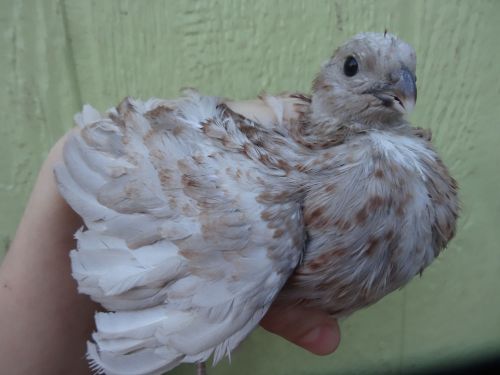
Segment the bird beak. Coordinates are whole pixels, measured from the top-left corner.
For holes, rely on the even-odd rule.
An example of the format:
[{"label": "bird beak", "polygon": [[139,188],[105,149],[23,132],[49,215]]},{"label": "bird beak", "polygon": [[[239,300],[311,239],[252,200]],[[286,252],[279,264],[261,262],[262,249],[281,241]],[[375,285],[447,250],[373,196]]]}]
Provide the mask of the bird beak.
[{"label": "bird beak", "polygon": [[382,88],[378,88],[366,91],[363,93],[373,95],[380,100],[384,106],[389,107],[403,114],[409,114],[413,109],[415,105],[417,96],[417,89],[414,75],[405,67],[403,67],[395,74],[395,83],[391,84],[384,84]]},{"label": "bird beak", "polygon": [[409,114],[413,109],[415,105],[417,97],[417,91],[415,79],[412,73],[404,66],[400,71],[399,78],[395,84],[390,88],[394,95],[394,104],[397,110]]}]

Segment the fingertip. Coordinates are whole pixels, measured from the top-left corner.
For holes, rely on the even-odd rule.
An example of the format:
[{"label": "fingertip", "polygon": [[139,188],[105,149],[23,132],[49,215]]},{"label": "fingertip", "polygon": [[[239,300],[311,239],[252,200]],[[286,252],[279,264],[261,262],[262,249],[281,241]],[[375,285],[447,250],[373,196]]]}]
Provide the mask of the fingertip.
[{"label": "fingertip", "polygon": [[338,347],[340,343],[340,332],[336,321],[332,320],[331,322],[315,327],[295,341],[296,344],[317,355],[324,356],[333,353]]},{"label": "fingertip", "polygon": [[319,310],[297,307],[284,309],[276,308],[271,309],[261,323],[266,330],[279,335],[291,342],[317,355],[325,355],[330,354],[336,350],[340,342],[340,331],[337,321],[325,313]]}]

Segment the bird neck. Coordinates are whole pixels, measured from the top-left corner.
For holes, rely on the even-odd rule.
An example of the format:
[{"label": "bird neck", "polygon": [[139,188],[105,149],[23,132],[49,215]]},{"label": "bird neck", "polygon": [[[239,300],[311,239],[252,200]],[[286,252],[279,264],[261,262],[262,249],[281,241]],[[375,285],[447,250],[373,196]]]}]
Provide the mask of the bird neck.
[{"label": "bird neck", "polygon": [[361,113],[353,108],[346,108],[333,100],[327,96],[314,94],[309,109],[299,119],[299,123],[295,132],[297,140],[302,144],[314,149],[330,147],[344,142],[347,137],[360,133],[372,130],[394,131],[398,132],[403,128],[408,128],[409,124],[405,119],[400,116],[374,116],[365,118],[359,115]]},{"label": "bird neck", "polygon": [[333,115],[330,113],[318,111],[312,104],[308,110],[299,117],[298,122],[294,125],[291,133],[294,139],[299,143],[311,149],[319,149],[328,148],[344,142],[346,138],[354,134],[366,131],[369,127],[357,122]]}]

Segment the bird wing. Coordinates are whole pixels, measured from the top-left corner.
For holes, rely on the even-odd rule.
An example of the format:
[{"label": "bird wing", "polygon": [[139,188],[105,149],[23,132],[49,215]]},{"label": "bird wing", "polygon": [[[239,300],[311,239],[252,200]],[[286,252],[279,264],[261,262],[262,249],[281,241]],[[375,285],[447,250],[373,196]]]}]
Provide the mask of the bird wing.
[{"label": "bird wing", "polygon": [[56,167],[55,174],[61,194],[86,223],[76,234],[77,248],[71,252],[72,270],[80,291],[103,305],[110,312],[98,312],[95,317],[97,329],[88,345],[88,357],[96,370],[110,374],[160,374],[183,362],[204,362],[213,352],[215,363],[237,346],[258,323],[299,261],[303,248],[303,224],[299,203],[291,199],[278,201],[268,192],[281,185],[286,172],[270,163],[271,157],[262,157],[266,151],[257,148],[239,128],[230,110],[217,99],[193,94],[175,101],[151,100],[144,102],[127,99],[103,116],[88,105],[74,118],[77,125],[64,146],[64,163]]}]

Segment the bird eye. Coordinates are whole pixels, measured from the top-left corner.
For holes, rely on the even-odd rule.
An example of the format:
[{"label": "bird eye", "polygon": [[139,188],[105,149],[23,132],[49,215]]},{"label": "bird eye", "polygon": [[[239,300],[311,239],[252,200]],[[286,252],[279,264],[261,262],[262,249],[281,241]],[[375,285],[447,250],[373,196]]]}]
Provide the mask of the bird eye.
[{"label": "bird eye", "polygon": [[358,71],[358,64],[356,60],[353,56],[348,56],[345,61],[344,66],[344,74],[349,77],[351,77],[355,75]]}]

